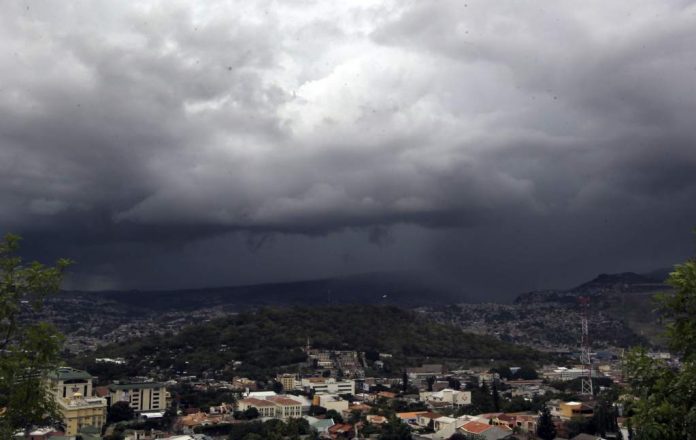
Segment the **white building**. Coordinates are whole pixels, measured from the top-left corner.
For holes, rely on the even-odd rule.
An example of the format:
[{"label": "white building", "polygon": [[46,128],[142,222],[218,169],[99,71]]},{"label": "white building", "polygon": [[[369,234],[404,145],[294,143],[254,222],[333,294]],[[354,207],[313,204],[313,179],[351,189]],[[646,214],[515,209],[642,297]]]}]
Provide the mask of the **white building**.
[{"label": "white building", "polygon": [[[582,377],[587,375],[587,371],[582,368],[574,368],[558,367],[552,370],[542,372],[542,376],[546,379],[553,381],[568,381]],[[600,377],[597,371],[593,369],[591,373],[592,377]]]},{"label": "white building", "polygon": [[340,413],[343,411],[348,411],[349,405],[349,401],[342,399],[338,395],[325,394],[321,394],[314,397],[315,401],[315,405],[317,405],[327,409],[328,410],[334,410]]},{"label": "white building", "polygon": [[307,390],[313,390],[317,394],[355,394],[355,380],[349,380],[337,381],[333,378],[305,378],[301,380],[301,387]]},{"label": "white building", "polygon": [[447,388],[437,392],[423,392],[419,393],[420,400],[421,400],[427,403],[433,403],[433,402],[449,404],[456,407],[458,406],[471,405],[471,391],[461,391]]},{"label": "white building", "polygon": [[277,418],[281,419],[298,418],[302,416],[302,404],[299,402],[286,396],[269,396],[265,398],[261,398],[247,397],[238,401],[238,411],[246,411],[247,409],[254,408],[259,412],[260,417],[267,418]]}]

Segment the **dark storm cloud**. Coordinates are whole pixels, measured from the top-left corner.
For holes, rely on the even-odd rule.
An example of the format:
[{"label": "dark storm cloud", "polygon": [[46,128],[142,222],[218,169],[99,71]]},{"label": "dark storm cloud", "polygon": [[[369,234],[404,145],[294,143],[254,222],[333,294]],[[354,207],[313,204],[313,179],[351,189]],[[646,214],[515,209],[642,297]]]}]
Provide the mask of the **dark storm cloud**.
[{"label": "dark storm cloud", "polygon": [[[185,275],[161,268],[193,265],[188,282],[200,279],[202,255],[234,254],[235,263],[245,267],[245,253],[264,255],[269,264],[246,269],[259,279],[292,276],[278,255],[297,245],[342,262],[345,271],[366,269],[355,262],[377,262],[394,246],[418,256],[404,263],[394,252],[387,255],[394,267],[422,264],[482,289],[486,279],[497,278],[491,290],[523,288],[546,282],[565,282],[621,260],[642,267],[682,258],[686,231],[696,220],[696,45],[696,8],[684,2],[535,2],[495,4],[486,1],[303,3],[281,6],[271,2],[194,4],[168,1],[141,3],[11,4],[0,18],[0,57],[3,67],[0,99],[0,229],[20,231],[49,255],[67,247],[90,262],[84,266],[119,284],[186,284]],[[529,274],[553,261],[558,276]],[[133,254],[147,255],[150,268],[132,267]],[[312,263],[319,273],[337,270],[320,259]],[[362,248],[353,248],[354,231],[365,231]],[[635,234],[651,236],[649,249],[636,243]],[[591,244],[615,246],[598,258]],[[505,267],[512,275],[505,281],[494,274]],[[242,270],[218,281],[236,282]],[[230,247],[211,245],[215,237]],[[133,280],[123,281],[126,266]]]}]

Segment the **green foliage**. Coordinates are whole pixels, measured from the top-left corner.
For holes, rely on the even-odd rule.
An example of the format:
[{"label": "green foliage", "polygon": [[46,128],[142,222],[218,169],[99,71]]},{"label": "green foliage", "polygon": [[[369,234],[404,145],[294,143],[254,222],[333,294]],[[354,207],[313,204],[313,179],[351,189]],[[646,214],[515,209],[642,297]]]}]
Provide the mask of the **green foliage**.
[{"label": "green foliage", "polygon": [[463,414],[467,414],[471,415],[484,413],[495,412],[495,406],[492,394],[488,386],[485,384],[479,388],[478,386],[471,389],[472,402],[471,405],[464,406],[459,410]]},{"label": "green foliage", "polygon": [[281,309],[265,309],[255,312],[247,312],[188,327],[174,337],[156,336],[134,340],[102,348],[97,351],[97,356],[124,357],[142,369],[157,367],[162,369],[185,370],[190,374],[198,374],[206,370],[226,370],[234,359],[243,363],[236,370],[236,374],[259,378],[274,375],[278,368],[306,361],[306,355],[301,349],[309,336],[316,348],[385,352],[393,354],[393,361],[404,364],[408,358],[481,359],[538,360],[540,354],[529,349],[504,343],[492,337],[468,334],[453,326],[435,323],[413,312],[390,306],[347,305],[339,307],[324,307]]},{"label": "green foliage", "polygon": [[677,265],[667,281],[675,290],[673,294],[665,294],[657,295],[662,318],[666,320],[667,338],[670,348],[673,352],[680,353],[684,362],[696,362],[696,259]]},{"label": "green foliage", "polygon": [[325,415],[327,412],[326,408],[319,406],[315,405],[311,405],[309,409],[309,415],[314,416],[318,416]]},{"label": "green foliage", "polygon": [[285,422],[278,420],[269,420],[265,422],[256,421],[245,423],[237,423],[229,425],[228,440],[251,440],[255,439],[274,440],[280,440],[290,438],[297,438],[308,435],[312,436],[317,433],[309,426],[308,420],[299,418],[297,419],[290,419]]},{"label": "green foliage", "polygon": [[535,368],[527,365],[521,367],[513,374],[509,366],[504,366],[497,368],[490,370],[499,374],[501,378],[509,380],[531,380],[538,379],[538,375]]},{"label": "green foliage", "polygon": [[597,403],[594,410],[594,414],[592,418],[593,428],[594,432],[604,437],[608,433],[615,433],[619,431],[617,419],[618,413],[617,409],[613,406],[614,399],[610,392],[602,392],[597,399]]},{"label": "green foliage", "polygon": [[661,307],[661,314],[667,321],[667,338],[670,349],[682,357],[682,365],[675,367],[661,360],[652,360],[643,349],[635,349],[628,356],[626,368],[630,386],[635,399],[631,399],[626,402],[632,414],[632,426],[635,430],[634,438],[638,440],[657,440],[696,439],[696,349],[696,260],[691,260],[676,266],[668,281],[675,289],[673,293],[660,295],[657,299]]},{"label": "green foliage", "polygon": [[596,434],[596,429],[595,424],[592,418],[588,418],[580,416],[574,416],[569,420],[565,422],[565,427],[569,437],[574,437],[582,433],[593,435]]},{"label": "green foliage", "polygon": [[527,400],[522,397],[517,396],[505,402],[502,406],[502,410],[505,412],[516,412],[531,411],[537,409],[535,403]]},{"label": "green foliage", "polygon": [[427,390],[428,392],[432,392],[433,390],[433,386],[435,382],[436,378],[434,376],[430,376],[426,379],[427,383]]},{"label": "green foliage", "polygon": [[46,296],[58,292],[64,269],[71,263],[67,260],[59,260],[53,268],[34,261],[28,265],[23,265],[20,257],[16,255],[19,248],[19,237],[7,234],[0,244],[0,406],[8,408],[0,418],[0,438],[9,438],[17,431],[26,431],[34,425],[48,423],[59,419],[56,405],[49,391],[44,385],[47,374],[57,366],[62,341],[62,337],[53,326],[42,322],[28,323],[21,320],[22,312],[29,309],[39,310]]},{"label": "green foliage", "polygon": [[327,419],[331,419],[336,423],[342,423],[344,422],[343,418],[340,413],[333,409],[331,409],[326,411],[325,416]]},{"label": "green foliage", "polygon": [[194,388],[191,384],[184,383],[168,388],[169,392],[179,404],[181,408],[207,408],[224,403],[234,404],[236,400],[235,394],[231,391],[226,389],[208,389],[202,390]]},{"label": "green foliage", "polygon": [[242,413],[244,419],[248,420],[252,420],[257,418],[261,415],[260,414],[257,408],[253,407],[249,407],[244,411]]},{"label": "green foliage", "polygon": [[497,386],[497,382],[495,380],[492,385],[492,400],[494,411],[496,412],[500,411],[500,397]]},{"label": "green foliage", "polygon": [[545,406],[541,409],[539,418],[537,424],[537,436],[544,440],[553,440],[556,436],[556,429],[554,424],[552,418],[549,408]]},{"label": "green foliage", "polygon": [[471,440],[487,440],[487,439],[484,435],[480,434],[466,433],[462,433],[464,434],[459,434],[463,437],[453,437],[455,436],[450,437],[450,439],[454,438],[458,439]]},{"label": "green foliage", "polygon": [[107,424],[115,423],[123,421],[127,421],[131,420],[135,417],[135,413],[128,402],[122,401],[121,402],[117,402],[107,409]]},{"label": "green foliage", "polygon": [[395,417],[391,417],[389,422],[383,425],[381,431],[379,438],[381,440],[411,440],[412,438],[411,431],[409,427],[399,419]]}]

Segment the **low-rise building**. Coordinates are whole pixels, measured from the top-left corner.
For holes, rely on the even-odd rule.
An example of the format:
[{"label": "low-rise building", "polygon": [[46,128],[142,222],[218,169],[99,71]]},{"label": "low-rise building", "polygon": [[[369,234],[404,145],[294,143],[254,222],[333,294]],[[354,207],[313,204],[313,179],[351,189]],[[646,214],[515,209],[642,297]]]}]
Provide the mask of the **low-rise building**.
[{"label": "low-rise building", "polygon": [[456,407],[458,407],[471,404],[471,391],[461,391],[447,388],[436,392],[423,392],[419,393],[419,399],[429,404],[436,403],[444,403]]},{"label": "low-rise building", "polygon": [[342,399],[336,395],[324,394],[314,395],[313,405],[320,406],[329,410],[334,410],[340,413],[349,409],[349,401]]},{"label": "low-rise building", "polygon": [[276,418],[286,419],[291,418],[298,418],[302,416],[302,404],[295,400],[282,396],[276,396],[266,399],[276,405]]},{"label": "low-rise building", "polygon": [[288,397],[275,395],[264,398],[247,397],[238,401],[238,411],[245,411],[251,408],[255,408],[259,413],[259,417],[284,419],[293,418],[298,418],[302,416],[302,403]]},{"label": "low-rise building", "polygon": [[311,378],[302,378],[300,386],[308,391],[314,391],[315,394],[355,394],[355,380],[346,380],[338,381],[333,378],[313,377]]},{"label": "low-rise building", "polygon": [[418,415],[416,421],[417,425],[424,427],[430,427],[432,423],[434,429],[434,421],[444,416],[440,414],[432,412],[427,412]]},{"label": "low-rise building", "polygon": [[260,399],[251,397],[247,397],[238,401],[238,410],[243,412],[251,408],[255,408],[259,412],[259,416],[261,417],[276,418],[276,405],[273,403],[264,399]]},{"label": "low-rise building", "polygon": [[97,397],[85,397],[80,393],[76,393],[68,399],[57,399],[58,409],[62,415],[65,435],[70,436],[77,435],[84,427],[93,427],[100,429],[106,422],[106,412],[107,404],[105,399]]},{"label": "low-rise building", "polygon": [[510,429],[499,426],[492,425],[478,421],[471,421],[461,426],[458,430],[466,435],[467,434],[475,436],[483,440],[499,440],[507,437],[513,432]]},{"label": "low-rise building", "polygon": [[595,413],[592,407],[582,402],[572,402],[561,402],[559,406],[559,414],[561,418],[566,420],[570,419],[574,417],[590,417]]},{"label": "low-rise building", "polygon": [[52,392],[59,411],[62,416],[65,429],[65,435],[70,436],[77,435],[82,428],[93,427],[100,431],[106,420],[107,400],[99,397],[92,397],[92,376],[87,372],[67,367],[61,367],[48,374],[48,387]]}]

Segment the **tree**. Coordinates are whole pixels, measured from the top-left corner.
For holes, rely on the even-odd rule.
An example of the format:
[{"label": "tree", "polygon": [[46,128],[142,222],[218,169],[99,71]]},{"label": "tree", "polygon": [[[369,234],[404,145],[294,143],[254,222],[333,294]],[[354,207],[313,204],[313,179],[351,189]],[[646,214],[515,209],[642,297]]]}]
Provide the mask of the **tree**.
[{"label": "tree", "polygon": [[336,423],[343,423],[343,417],[336,410],[332,409],[326,411],[325,416],[327,419],[331,419]]},{"label": "tree", "polygon": [[164,413],[161,422],[162,429],[166,431],[170,430],[177,418],[177,408],[176,403],[171,407],[167,408]]},{"label": "tree", "polygon": [[541,409],[539,418],[537,424],[537,436],[544,440],[553,440],[556,436],[556,429],[549,409],[546,405]]},{"label": "tree", "polygon": [[0,243],[0,406],[7,409],[0,417],[0,438],[10,438],[17,430],[27,433],[34,425],[50,423],[61,419],[50,389],[44,386],[47,375],[57,366],[63,339],[54,326],[43,322],[26,322],[19,319],[23,312],[40,309],[46,297],[59,291],[64,269],[70,265],[70,260],[59,259],[53,267],[36,262],[25,265],[17,254],[20,240],[18,236],[7,234]]},{"label": "tree", "polygon": [[589,434],[591,435],[596,434],[595,424],[592,420],[582,416],[574,416],[567,420],[564,425],[569,437],[572,438],[582,433]]},{"label": "tree", "polygon": [[258,418],[260,414],[259,413],[258,409],[254,407],[249,407],[242,413],[244,418],[247,420],[252,420]]},{"label": "tree", "polygon": [[530,380],[538,379],[538,375],[535,369],[527,366],[522,366],[519,370],[518,369],[512,377],[513,379]]},{"label": "tree", "polygon": [[396,417],[392,417],[387,424],[382,425],[382,431],[379,438],[381,440],[411,440],[412,438],[411,431],[409,427]]},{"label": "tree", "polygon": [[119,401],[110,406],[107,411],[107,423],[114,423],[131,420],[135,417],[135,413],[133,409],[128,402],[123,401]]},{"label": "tree", "polygon": [[497,386],[497,381],[494,380],[492,386],[492,397],[493,407],[495,411],[496,412],[500,411],[500,398]]},{"label": "tree", "polygon": [[691,440],[696,439],[696,393],[693,386],[696,381],[696,258],[676,266],[667,281],[675,290],[671,293],[660,294],[656,297],[662,317],[666,322],[666,338],[670,350],[681,357],[681,366],[675,367],[662,360],[655,360],[648,357],[644,349],[635,349],[629,354],[626,364],[626,371],[634,398],[626,402],[630,411],[634,437],[638,440],[651,440],[655,439],[668,440],[684,439]]},{"label": "tree", "polygon": [[408,374],[404,371],[402,378],[402,391],[405,393],[408,389],[409,382],[408,378]]},{"label": "tree", "polygon": [[309,409],[309,415],[314,416],[318,416],[326,414],[327,411],[325,407],[315,405],[311,405]]},{"label": "tree", "polygon": [[613,400],[607,392],[602,392],[598,397],[594,412],[592,419],[594,425],[594,429],[596,433],[604,437],[608,431],[610,433],[615,433],[619,431],[617,419],[617,412],[613,404]]},{"label": "tree", "polygon": [[460,390],[461,388],[461,381],[455,378],[448,378],[448,384],[449,388],[451,388],[455,390]]},{"label": "tree", "polygon": [[428,392],[432,392],[433,390],[433,386],[435,382],[436,378],[434,376],[430,376],[426,378],[427,382],[427,390]]}]

